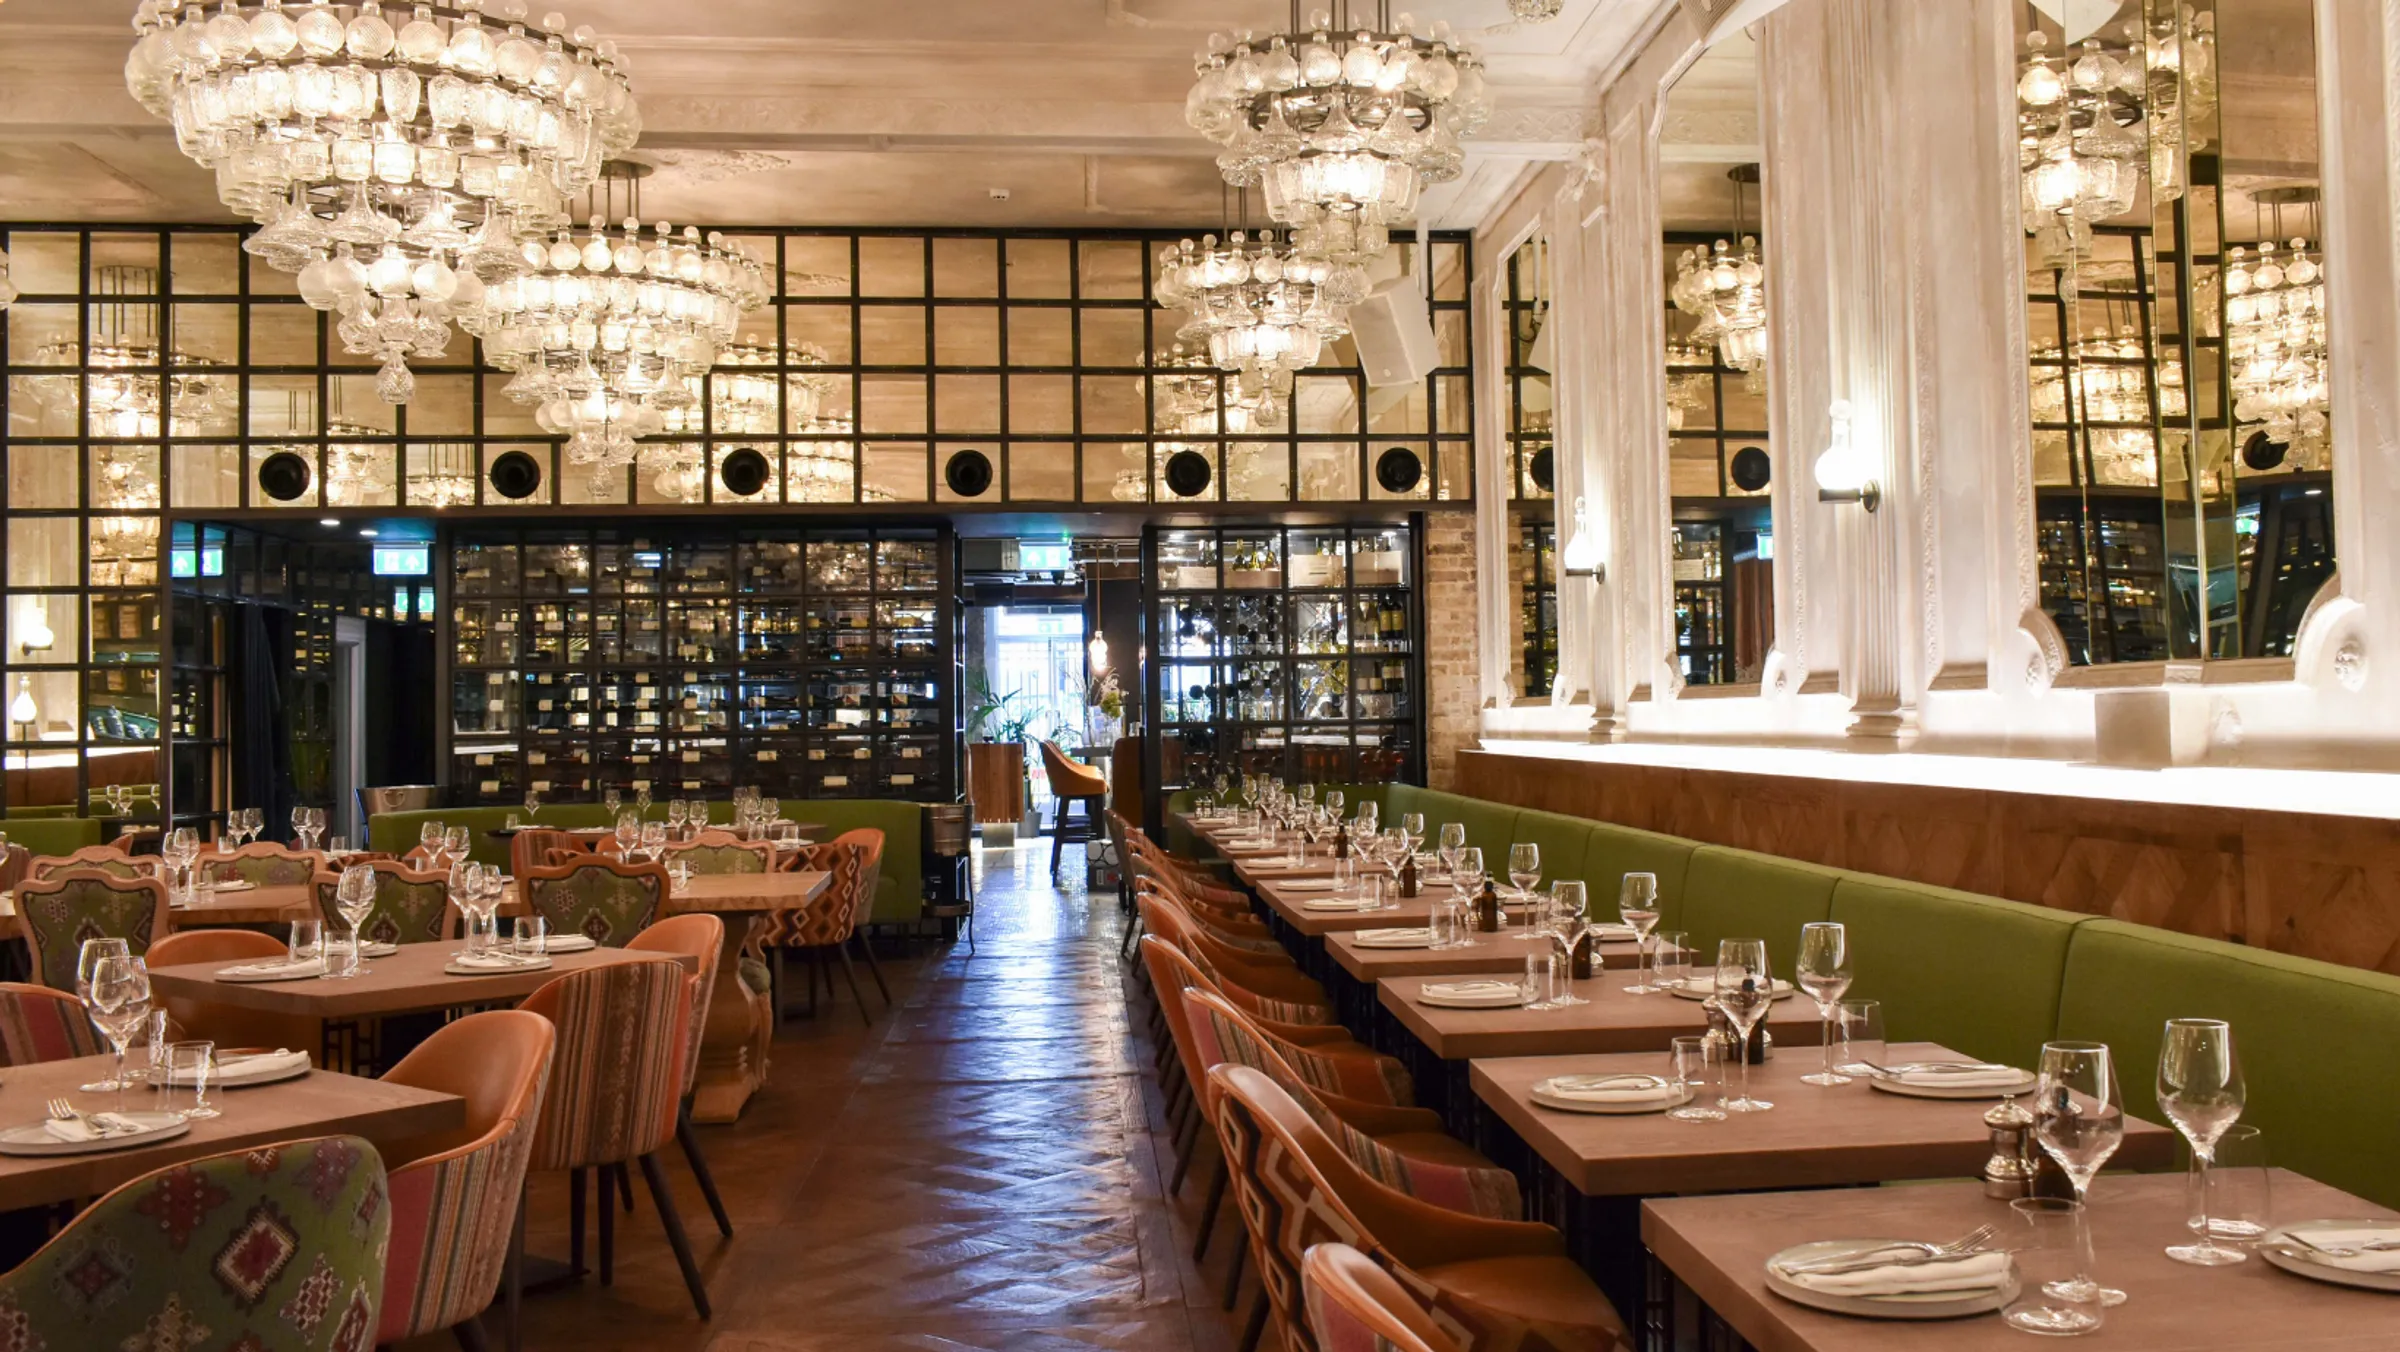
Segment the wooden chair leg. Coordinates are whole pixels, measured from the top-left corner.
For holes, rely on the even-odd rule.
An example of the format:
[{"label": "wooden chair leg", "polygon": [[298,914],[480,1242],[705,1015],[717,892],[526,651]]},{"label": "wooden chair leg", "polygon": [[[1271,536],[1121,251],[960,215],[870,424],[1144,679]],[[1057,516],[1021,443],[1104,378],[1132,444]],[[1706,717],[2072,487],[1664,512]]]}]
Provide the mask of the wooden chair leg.
[{"label": "wooden chair leg", "polygon": [[787,1019],[785,972],[785,950],[781,945],[768,948],[770,981],[770,999],[774,1026],[781,1027]]},{"label": "wooden chair leg", "polygon": [[697,1311],[703,1320],[711,1318],[712,1312],[705,1284],[692,1252],[688,1238],[654,1152],[641,1156],[639,1162],[668,1238]]},{"label": "wooden chair leg", "polygon": [[586,1198],[587,1168],[575,1168],[570,1171],[570,1265],[577,1278],[585,1274]]},{"label": "wooden chair leg", "polygon": [[1193,1252],[1194,1263],[1203,1261],[1213,1235],[1213,1227],[1228,1184],[1230,1169],[1221,1158],[1205,1200]]},{"label": "wooden chair leg", "polygon": [[598,1271],[601,1284],[605,1286],[613,1285],[614,1229],[616,1209],[615,1181],[610,1172],[614,1166],[604,1165],[598,1167]]},{"label": "wooden chair leg", "polygon": [[845,945],[838,944],[833,946],[833,950],[840,960],[843,972],[853,995],[858,1010],[864,1023],[872,1027],[872,1017],[864,1003],[863,994],[856,980],[854,968]]},{"label": "wooden chair leg", "polygon": [[688,1098],[678,1108],[677,1139],[722,1235],[728,1238],[733,1237],[734,1229],[717,1189],[692,1124]]}]

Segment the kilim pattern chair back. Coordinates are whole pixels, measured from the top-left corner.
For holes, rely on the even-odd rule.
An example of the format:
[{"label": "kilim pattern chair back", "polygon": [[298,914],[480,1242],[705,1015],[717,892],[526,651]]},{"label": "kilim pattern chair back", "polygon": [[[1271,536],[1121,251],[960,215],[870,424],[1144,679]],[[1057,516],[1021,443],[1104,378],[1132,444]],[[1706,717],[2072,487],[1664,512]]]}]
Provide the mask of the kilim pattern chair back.
[{"label": "kilim pattern chair back", "polygon": [[[389,860],[369,861],[376,878],[375,905],[360,930],[368,942],[398,944],[442,941],[458,934],[457,912],[448,901],[447,874],[420,870]],[[337,898],[338,874],[321,872],[313,878],[313,892],[323,919],[328,927],[346,932],[349,923],[339,914]]]},{"label": "kilim pattern chair back", "polygon": [[28,862],[26,877],[35,880],[74,870],[95,870],[120,878],[150,877],[161,862],[154,858],[135,859],[112,845],[86,845],[65,856],[36,857]]},{"label": "kilim pattern chair back", "polygon": [[655,919],[667,888],[667,874],[659,864],[627,864],[596,856],[561,866],[529,869],[517,878],[532,913],[546,919],[551,934],[588,936],[603,947],[621,947]]},{"label": "kilim pattern chair back", "polygon": [[27,941],[32,979],[38,984],[73,992],[79,951],[84,940],[97,937],[124,938],[133,956],[145,956],[150,944],[169,930],[168,891],[163,881],[123,876],[96,869],[64,871],[23,883],[16,891],[17,920]]},{"label": "kilim pattern chair back", "polygon": [[686,1023],[691,999],[688,977],[681,964],[662,958],[585,969],[547,983],[524,1002],[523,1009],[548,1017],[557,1030],[557,1044],[545,1110],[541,1117],[531,1168],[546,1171],[628,1162],[659,1148],[673,1136],[682,1086]]},{"label": "kilim pattern chair back", "polygon": [[98,1035],[80,1001],[71,994],[43,986],[12,982],[0,984],[0,1064],[13,1067],[98,1054],[102,1049]]},{"label": "kilim pattern chair back", "polygon": [[726,833],[709,832],[691,843],[669,846],[662,859],[670,865],[679,860],[687,863],[694,874],[762,874],[773,870],[775,854],[773,845],[762,841],[742,841]]},{"label": "kilim pattern chair back", "polygon": [[827,843],[802,848],[794,868],[798,871],[821,871],[830,874],[827,888],[811,906],[766,913],[758,929],[756,941],[762,947],[814,947],[845,943],[872,909],[873,894],[878,881],[885,833],[876,828],[861,828],[846,832]]},{"label": "kilim pattern chair back", "polygon": [[1256,1017],[1281,1023],[1331,1025],[1336,1022],[1335,1013],[1322,988],[1283,959],[1261,960],[1265,955],[1231,948],[1216,941],[1165,894],[1136,892],[1136,904],[1146,930],[1165,939],[1211,981],[1215,988]]},{"label": "kilim pattern chair back", "polygon": [[253,842],[229,853],[204,853],[195,866],[214,881],[242,881],[260,887],[302,886],[308,884],[317,872],[326,867],[325,855],[312,851],[296,851],[272,842]]}]

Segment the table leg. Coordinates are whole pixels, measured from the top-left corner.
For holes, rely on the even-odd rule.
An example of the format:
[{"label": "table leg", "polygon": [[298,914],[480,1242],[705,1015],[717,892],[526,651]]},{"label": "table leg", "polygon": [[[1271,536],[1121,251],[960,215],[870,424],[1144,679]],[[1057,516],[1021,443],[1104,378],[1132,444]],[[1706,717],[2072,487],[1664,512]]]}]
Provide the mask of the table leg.
[{"label": "table leg", "polygon": [[725,915],[725,936],[700,1052],[700,1066],[693,1100],[692,1117],[695,1122],[718,1124],[736,1121],[746,1101],[764,1082],[774,1023],[765,997],[752,993],[740,980],[740,952],[759,919],[754,915]]}]

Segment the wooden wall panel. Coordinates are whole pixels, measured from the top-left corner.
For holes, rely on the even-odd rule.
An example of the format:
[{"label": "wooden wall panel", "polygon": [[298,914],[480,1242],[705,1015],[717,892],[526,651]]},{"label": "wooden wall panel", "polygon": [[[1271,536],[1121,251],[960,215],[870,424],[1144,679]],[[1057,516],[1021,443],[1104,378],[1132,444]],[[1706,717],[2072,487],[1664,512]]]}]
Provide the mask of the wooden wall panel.
[{"label": "wooden wall panel", "polygon": [[1461,793],[1824,864],[2113,918],[2400,974],[2400,822],[2180,804],[2159,804],[1965,788],[1908,786],[1474,752],[1459,758]]}]

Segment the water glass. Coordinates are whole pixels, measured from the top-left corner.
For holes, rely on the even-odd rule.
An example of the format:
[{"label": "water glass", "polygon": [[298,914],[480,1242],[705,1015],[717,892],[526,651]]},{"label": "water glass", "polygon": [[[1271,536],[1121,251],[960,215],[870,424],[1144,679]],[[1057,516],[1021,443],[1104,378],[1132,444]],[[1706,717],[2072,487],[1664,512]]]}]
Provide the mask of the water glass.
[{"label": "water glass", "polygon": [[518,956],[533,959],[546,958],[549,934],[547,920],[537,914],[516,918],[513,927],[513,946]]},{"label": "water glass", "polygon": [[682,894],[688,887],[692,874],[689,860],[678,859],[669,866],[669,874],[673,893]]},{"label": "water glass", "polygon": [[1837,1006],[1835,1025],[1841,1044],[1837,1057],[1837,1069],[1849,1075],[1870,1074],[1869,1066],[1886,1064],[1887,1052],[1883,1013],[1880,1002],[1872,999],[1844,999]]},{"label": "water glass", "polygon": [[146,1079],[155,1084],[163,1083],[162,1071],[166,1065],[165,1053],[169,1040],[168,1036],[169,1016],[165,1009],[154,1009],[148,1014],[144,1025],[146,1060]]},{"label": "water glass", "polygon": [[2018,1299],[2003,1309],[2003,1321],[2022,1331],[2049,1336],[2074,1336],[2099,1330],[2105,1315],[2098,1284],[2083,1280],[2093,1267],[2084,1203],[2049,1197],[2018,1198],[2009,1204],[2016,1222],[2001,1245],[2011,1253],[2021,1286]]},{"label": "water glass", "polygon": [[2216,1143],[2213,1166],[2203,1174],[2187,1157],[2187,1227],[2221,1243],[2248,1244],[2259,1240],[2272,1225],[2272,1187],[2268,1156],[2259,1127],[2239,1123],[2227,1129]]},{"label": "water glass", "polygon": [[357,976],[361,971],[358,932],[353,929],[343,936],[325,936],[321,940],[325,969],[324,974],[328,979],[346,979]]},{"label": "water glass", "polygon": [[158,1078],[163,1097],[162,1108],[188,1119],[205,1119],[220,1116],[220,1111],[208,1103],[208,1089],[215,1072],[213,1043],[209,1041],[181,1041],[166,1045],[164,1052],[165,1073]]},{"label": "water glass", "polygon": [[[1678,1121],[1719,1121],[1726,1117],[1725,1111],[1715,1103],[1722,1098],[1724,1075],[1723,1044],[1702,1035],[1681,1035],[1673,1038],[1670,1047],[1671,1072],[1678,1086],[1693,1095],[1691,1101],[1669,1110],[1667,1116]],[[1714,1089],[1713,1095],[1701,1092]]]},{"label": "water glass", "polygon": [[1690,977],[1689,933],[1682,931],[1662,931],[1653,935],[1651,986],[1661,990],[1682,986]]},{"label": "water glass", "polygon": [[289,922],[289,958],[296,963],[317,961],[325,956],[322,921],[315,919],[295,919]]},{"label": "water glass", "polygon": [[1337,857],[1332,860],[1332,878],[1335,892],[1347,891],[1354,885],[1357,879],[1356,861],[1354,857]]},{"label": "water glass", "polygon": [[1544,1010],[1556,1007],[1557,974],[1554,954],[1544,951],[1525,954],[1525,969],[1521,987],[1525,1009]]}]

